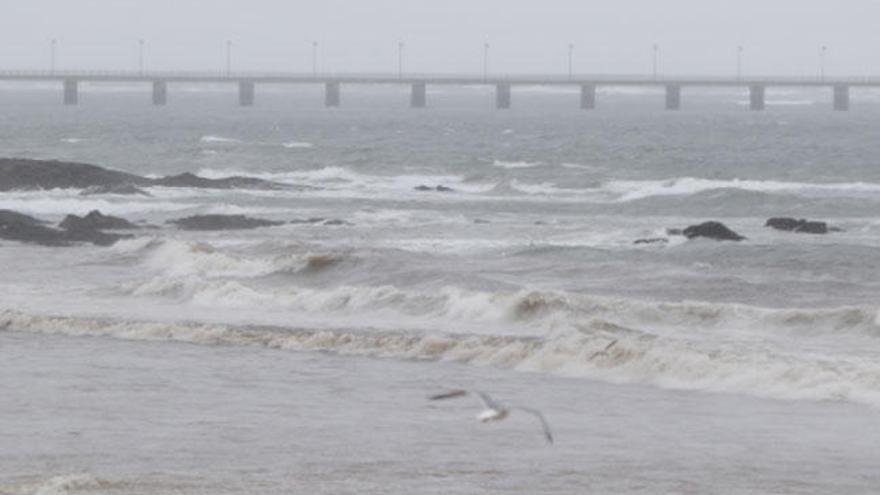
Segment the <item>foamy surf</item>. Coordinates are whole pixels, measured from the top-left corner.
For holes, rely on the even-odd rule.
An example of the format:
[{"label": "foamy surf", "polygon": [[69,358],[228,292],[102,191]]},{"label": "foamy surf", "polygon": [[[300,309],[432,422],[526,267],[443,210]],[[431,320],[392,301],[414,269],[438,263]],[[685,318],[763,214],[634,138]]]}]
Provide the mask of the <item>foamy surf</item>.
[{"label": "foamy surf", "polygon": [[200,138],[200,142],[205,143],[223,143],[230,144],[239,143],[242,141],[239,139],[226,137],[213,135],[205,135]]},{"label": "foamy surf", "polygon": [[309,142],[299,141],[290,141],[282,144],[283,147],[289,149],[309,149],[314,148],[314,144]]},{"label": "foamy surf", "polygon": [[757,344],[709,345],[656,336],[597,320],[572,331],[545,337],[502,335],[447,334],[366,330],[362,331],[219,325],[196,323],[139,322],[97,319],[37,316],[7,310],[0,313],[0,331],[118,338],[131,340],[170,341],[204,345],[258,346],[291,351],[317,351],[382,358],[452,361],[466,364],[601,380],[618,383],[642,383],[673,389],[736,393],[791,400],[844,400],[880,407],[880,365],[875,361],[846,356],[799,353]]}]

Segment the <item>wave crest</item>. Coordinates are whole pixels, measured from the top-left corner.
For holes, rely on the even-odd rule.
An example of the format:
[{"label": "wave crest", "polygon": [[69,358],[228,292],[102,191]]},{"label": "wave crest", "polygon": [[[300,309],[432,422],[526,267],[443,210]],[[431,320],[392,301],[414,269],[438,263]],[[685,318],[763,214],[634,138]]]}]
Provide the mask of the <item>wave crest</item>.
[{"label": "wave crest", "polygon": [[506,335],[438,334],[399,331],[391,332],[233,326],[192,323],[160,323],[36,316],[13,311],[1,311],[0,330],[79,336],[101,336],[125,339],[173,341],[207,345],[230,345],[257,346],[296,351],[317,351],[390,358],[440,360],[534,372],[544,372],[616,382],[643,383],[675,389],[742,393],[775,398],[819,400],[847,400],[880,407],[880,366],[873,361],[844,356],[814,355],[780,350],[754,343],[709,347],[697,343],[666,338],[644,333],[601,320],[596,320],[574,331],[546,337]]}]

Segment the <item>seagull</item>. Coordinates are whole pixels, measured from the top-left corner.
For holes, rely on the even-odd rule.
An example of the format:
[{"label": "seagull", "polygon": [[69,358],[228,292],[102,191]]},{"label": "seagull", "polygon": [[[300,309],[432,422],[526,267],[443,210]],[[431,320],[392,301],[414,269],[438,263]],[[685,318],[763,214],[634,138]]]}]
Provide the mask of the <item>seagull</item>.
[{"label": "seagull", "polygon": [[548,423],[542,413],[535,409],[525,407],[513,406],[507,406],[498,402],[486,393],[478,391],[455,390],[429,396],[429,400],[441,400],[457,398],[472,394],[477,396],[486,408],[477,415],[477,419],[482,422],[500,421],[506,419],[510,414],[514,410],[525,412],[537,417],[541,424],[543,430],[544,436],[548,443],[553,444],[554,440]]}]

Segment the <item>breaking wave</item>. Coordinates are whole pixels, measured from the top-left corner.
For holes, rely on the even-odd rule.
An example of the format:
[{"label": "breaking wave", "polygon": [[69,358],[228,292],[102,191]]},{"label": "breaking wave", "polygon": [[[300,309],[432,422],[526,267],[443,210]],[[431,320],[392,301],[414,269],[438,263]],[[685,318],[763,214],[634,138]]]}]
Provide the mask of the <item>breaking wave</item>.
[{"label": "breaking wave", "polygon": [[343,355],[358,355],[388,358],[449,361],[523,371],[550,373],[624,383],[643,383],[676,389],[742,393],[774,398],[820,400],[846,400],[880,407],[880,365],[876,361],[841,355],[800,353],[759,343],[716,345],[659,336],[624,327],[597,318],[571,331],[545,336],[457,334],[428,334],[409,331],[335,330],[183,323],[140,322],[79,318],[36,316],[13,311],[1,311],[0,330],[78,336],[100,336],[135,340],[172,341],[206,345],[258,346],[286,350],[331,352]]}]

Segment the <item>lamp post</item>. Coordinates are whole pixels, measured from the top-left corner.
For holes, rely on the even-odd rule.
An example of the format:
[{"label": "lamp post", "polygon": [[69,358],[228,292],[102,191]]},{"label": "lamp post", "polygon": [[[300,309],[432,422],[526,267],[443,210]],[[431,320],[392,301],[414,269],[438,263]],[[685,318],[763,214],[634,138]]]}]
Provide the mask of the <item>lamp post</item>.
[{"label": "lamp post", "polygon": [[398,51],[398,79],[403,79],[403,59],[405,44],[403,41],[399,41],[397,45]]},{"label": "lamp post", "polygon": [[653,79],[655,82],[658,78],[658,63],[659,45],[655,43],[652,48],[653,48],[653,71],[652,69]]},{"label": "lamp post", "polygon": [[823,45],[820,49],[820,80],[824,83],[826,76],[826,65],[825,67],[826,58],[827,46]]},{"label": "lamp post", "polygon": [[139,50],[138,55],[138,65],[139,75],[143,76],[144,72],[144,53],[145,41],[142,39],[138,39],[138,46]]},{"label": "lamp post", "polygon": [[312,45],[312,72],[313,78],[317,78],[318,70],[318,42],[313,40]]},{"label": "lamp post", "polygon": [[743,50],[744,50],[742,45],[737,45],[737,66],[736,71],[737,81],[741,81],[742,77],[742,62]]},{"label": "lamp post", "polygon": [[489,50],[490,46],[488,42],[485,42],[483,46],[483,82],[487,81],[488,77],[488,64]]},{"label": "lamp post", "polygon": [[573,78],[573,62],[574,44],[569,43],[568,48],[568,78],[570,82]]}]

